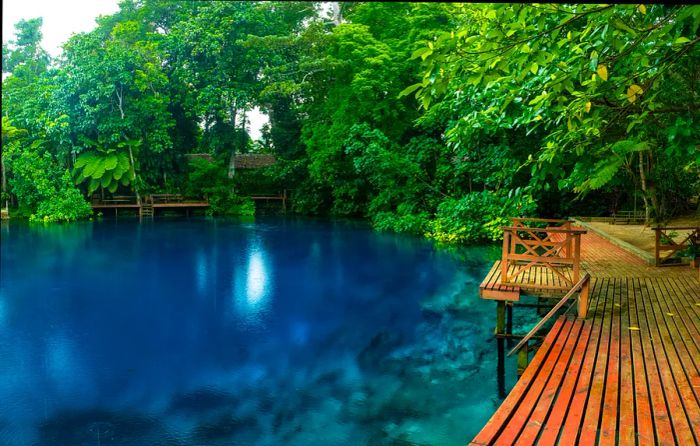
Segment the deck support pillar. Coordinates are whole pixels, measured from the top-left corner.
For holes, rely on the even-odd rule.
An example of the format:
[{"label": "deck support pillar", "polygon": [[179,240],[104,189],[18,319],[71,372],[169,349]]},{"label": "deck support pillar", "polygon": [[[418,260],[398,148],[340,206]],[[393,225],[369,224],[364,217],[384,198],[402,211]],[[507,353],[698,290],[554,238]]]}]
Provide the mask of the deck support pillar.
[{"label": "deck support pillar", "polygon": [[505,325],[506,305],[505,301],[497,301],[497,313],[495,334],[500,335],[505,333]]},{"label": "deck support pillar", "polygon": [[512,347],[513,342],[511,337],[512,333],[513,321],[513,302],[507,302],[505,306],[506,308],[506,334],[510,336],[508,336],[507,341],[508,347]]},{"label": "deck support pillar", "polygon": [[528,364],[529,360],[529,343],[526,342],[522,349],[518,351],[517,373],[519,378],[523,374]]},{"label": "deck support pillar", "polygon": [[497,370],[497,374],[498,390],[499,398],[505,398],[507,394],[505,386],[505,340],[501,337],[497,338],[498,359]]}]

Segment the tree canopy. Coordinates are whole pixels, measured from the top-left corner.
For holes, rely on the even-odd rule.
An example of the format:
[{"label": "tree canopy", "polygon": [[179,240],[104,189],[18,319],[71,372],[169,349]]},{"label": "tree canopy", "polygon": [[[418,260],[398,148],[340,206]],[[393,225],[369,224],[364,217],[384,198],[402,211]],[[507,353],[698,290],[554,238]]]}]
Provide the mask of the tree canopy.
[{"label": "tree canopy", "polygon": [[[293,189],[293,209],[299,213],[369,218],[377,228],[425,234],[446,243],[496,239],[508,216],[537,215],[555,217],[577,214],[605,214],[643,204],[650,222],[690,211],[699,194],[700,7],[689,5],[610,5],[411,3],[341,2],[331,7],[309,2],[196,2],[153,0],[123,0],[117,13],[98,18],[95,30],[70,37],[60,58],[52,61],[41,47],[41,18],[18,22],[14,39],[3,44],[3,198],[41,219],[71,219],[90,214],[79,194],[163,191],[207,195],[222,213],[242,208],[242,196],[265,189]],[[262,172],[226,175],[226,167],[234,153],[263,152],[276,155],[278,163]],[[35,174],[41,173],[77,212],[38,208],[52,196]],[[252,109],[261,108],[270,118],[260,141],[252,141],[247,129]],[[214,161],[187,162],[187,153],[209,153]]]}]

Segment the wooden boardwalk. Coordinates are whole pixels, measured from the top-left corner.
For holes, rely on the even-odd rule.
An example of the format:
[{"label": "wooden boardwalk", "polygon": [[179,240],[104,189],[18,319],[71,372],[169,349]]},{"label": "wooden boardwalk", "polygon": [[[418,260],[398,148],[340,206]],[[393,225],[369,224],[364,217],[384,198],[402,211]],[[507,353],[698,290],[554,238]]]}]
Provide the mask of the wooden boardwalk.
[{"label": "wooden boardwalk", "polygon": [[688,267],[656,268],[595,234],[586,234],[582,236],[581,253],[583,268],[592,275],[589,312],[586,320],[563,315],[557,319],[525,372],[500,407],[470,444],[475,445],[537,444],[542,445],[609,445],[700,445],[700,287],[696,272]]}]

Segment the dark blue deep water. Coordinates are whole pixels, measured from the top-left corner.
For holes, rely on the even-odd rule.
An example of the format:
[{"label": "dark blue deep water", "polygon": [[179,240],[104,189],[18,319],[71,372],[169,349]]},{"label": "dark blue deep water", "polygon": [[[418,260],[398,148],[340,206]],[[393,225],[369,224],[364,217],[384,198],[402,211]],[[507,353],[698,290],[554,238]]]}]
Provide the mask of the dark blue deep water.
[{"label": "dark blue deep water", "polygon": [[[496,305],[478,299],[478,285],[499,250],[477,247],[449,253],[420,238],[374,232],[363,224],[291,219],[226,220],[202,219],[111,220],[50,226],[3,223],[0,286],[0,445],[64,445],[463,445],[474,436],[499,404],[495,342],[492,335]],[[505,387],[510,389],[516,376],[508,363]]]}]

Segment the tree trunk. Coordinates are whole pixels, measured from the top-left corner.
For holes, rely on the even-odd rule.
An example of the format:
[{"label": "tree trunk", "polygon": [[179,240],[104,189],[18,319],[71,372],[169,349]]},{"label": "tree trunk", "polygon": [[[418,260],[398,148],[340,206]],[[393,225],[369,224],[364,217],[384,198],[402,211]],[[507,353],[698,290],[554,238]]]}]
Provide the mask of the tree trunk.
[{"label": "tree trunk", "polygon": [[[133,153],[131,145],[129,145],[129,154],[131,163],[132,171],[132,180],[135,181],[136,179],[135,166]],[[134,186],[134,191],[136,195],[138,205],[139,204],[141,204],[140,194],[139,193],[138,188],[135,183]]]},{"label": "tree trunk", "polygon": [[644,152],[639,152],[638,156],[639,158],[639,165],[640,183],[645,209],[645,222],[647,225],[651,223],[651,215],[655,205],[655,189],[652,184],[651,187],[647,181],[647,173],[644,161]]}]

